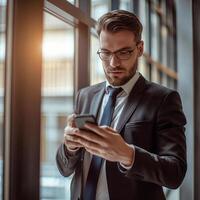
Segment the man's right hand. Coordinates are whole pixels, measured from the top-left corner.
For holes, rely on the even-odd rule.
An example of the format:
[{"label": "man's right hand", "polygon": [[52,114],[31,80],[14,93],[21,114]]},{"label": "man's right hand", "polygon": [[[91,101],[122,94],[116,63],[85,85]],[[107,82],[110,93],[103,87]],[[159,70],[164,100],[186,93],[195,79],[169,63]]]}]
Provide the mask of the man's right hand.
[{"label": "man's right hand", "polygon": [[80,147],[81,149],[82,145],[78,143],[71,140],[71,135],[73,135],[77,130],[78,132],[78,128],[76,128],[75,124],[74,119],[76,115],[75,114],[71,114],[73,115],[68,116],[67,123],[67,125],[64,130],[64,143],[66,147],[69,151],[77,151]]}]

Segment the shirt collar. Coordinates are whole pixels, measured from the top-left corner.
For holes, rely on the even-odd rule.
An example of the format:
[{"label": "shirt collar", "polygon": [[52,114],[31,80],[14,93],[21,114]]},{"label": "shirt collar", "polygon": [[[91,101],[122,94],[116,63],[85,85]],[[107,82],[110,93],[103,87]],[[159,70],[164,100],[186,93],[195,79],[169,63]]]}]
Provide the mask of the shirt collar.
[{"label": "shirt collar", "polygon": [[118,86],[112,86],[107,80],[106,83],[106,93],[108,93],[108,89],[107,91],[108,86],[110,86],[114,88],[116,88],[121,87],[126,94],[127,95],[129,95],[132,89],[140,76],[140,73],[138,72],[136,72],[134,76],[126,83],[124,85]]}]

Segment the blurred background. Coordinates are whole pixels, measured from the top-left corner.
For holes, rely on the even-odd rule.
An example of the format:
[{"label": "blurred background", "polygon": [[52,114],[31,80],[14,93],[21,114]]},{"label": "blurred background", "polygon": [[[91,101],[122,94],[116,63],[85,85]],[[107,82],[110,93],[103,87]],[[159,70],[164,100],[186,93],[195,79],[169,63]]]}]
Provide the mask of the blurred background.
[{"label": "blurred background", "polygon": [[187,200],[200,199],[198,188],[200,183],[199,168],[199,129],[198,125],[199,113],[199,89],[200,83],[198,78],[199,72],[199,59],[198,55],[199,49],[198,22],[200,3],[196,0],[83,0],[44,0],[33,1],[17,0],[0,0],[0,200],[13,200],[17,199],[66,200],[70,199],[70,185],[71,177],[62,177],[59,173],[55,161],[56,151],[63,138],[63,132],[67,120],[67,116],[73,112],[75,93],[81,88],[104,80],[104,74],[102,69],[101,62],[96,53],[99,47],[98,38],[95,31],[96,20],[103,14],[111,10],[122,9],[134,12],[140,19],[144,27],[142,39],[144,40],[145,52],[143,56],[139,61],[139,71],[149,80],[180,91],[183,102],[183,107],[188,123],[186,128],[188,163],[188,169],[185,180],[180,188],[176,190],[164,189],[167,200]]}]

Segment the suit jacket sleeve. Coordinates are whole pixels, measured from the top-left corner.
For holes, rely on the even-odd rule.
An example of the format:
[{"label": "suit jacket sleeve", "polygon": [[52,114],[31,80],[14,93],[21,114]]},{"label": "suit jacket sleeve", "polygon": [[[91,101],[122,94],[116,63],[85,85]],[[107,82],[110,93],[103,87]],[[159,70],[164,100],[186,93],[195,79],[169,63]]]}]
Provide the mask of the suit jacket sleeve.
[{"label": "suit jacket sleeve", "polygon": [[[155,145],[155,149],[151,152],[144,149],[138,146],[135,146],[135,160],[133,165],[131,169],[124,171],[125,176],[132,178],[137,178],[141,180],[154,183],[163,186],[170,188],[177,188],[181,183],[185,175],[187,166],[186,161],[186,147],[184,131],[185,130],[184,125],[186,124],[186,120],[184,115],[182,111],[182,107],[180,98],[177,92],[173,91],[166,96],[163,101],[158,111],[156,119],[155,133],[153,133],[153,138]],[[117,166],[120,168],[120,165]]]},{"label": "suit jacket sleeve", "polygon": [[77,151],[78,152],[72,153],[68,152],[64,144],[61,144],[57,151],[56,160],[57,166],[60,172],[63,176],[70,176],[74,171],[81,158],[81,150]]}]

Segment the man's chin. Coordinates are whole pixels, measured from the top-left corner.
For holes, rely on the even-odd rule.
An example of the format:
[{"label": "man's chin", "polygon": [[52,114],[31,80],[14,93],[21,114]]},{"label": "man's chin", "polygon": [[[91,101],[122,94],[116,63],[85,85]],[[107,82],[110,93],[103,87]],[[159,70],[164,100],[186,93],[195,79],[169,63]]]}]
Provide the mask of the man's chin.
[{"label": "man's chin", "polygon": [[110,76],[109,79],[107,76],[107,79],[110,84],[114,86],[120,86],[126,84],[131,78],[132,77],[127,78],[129,77],[122,79],[121,79],[114,77],[111,78]]}]

